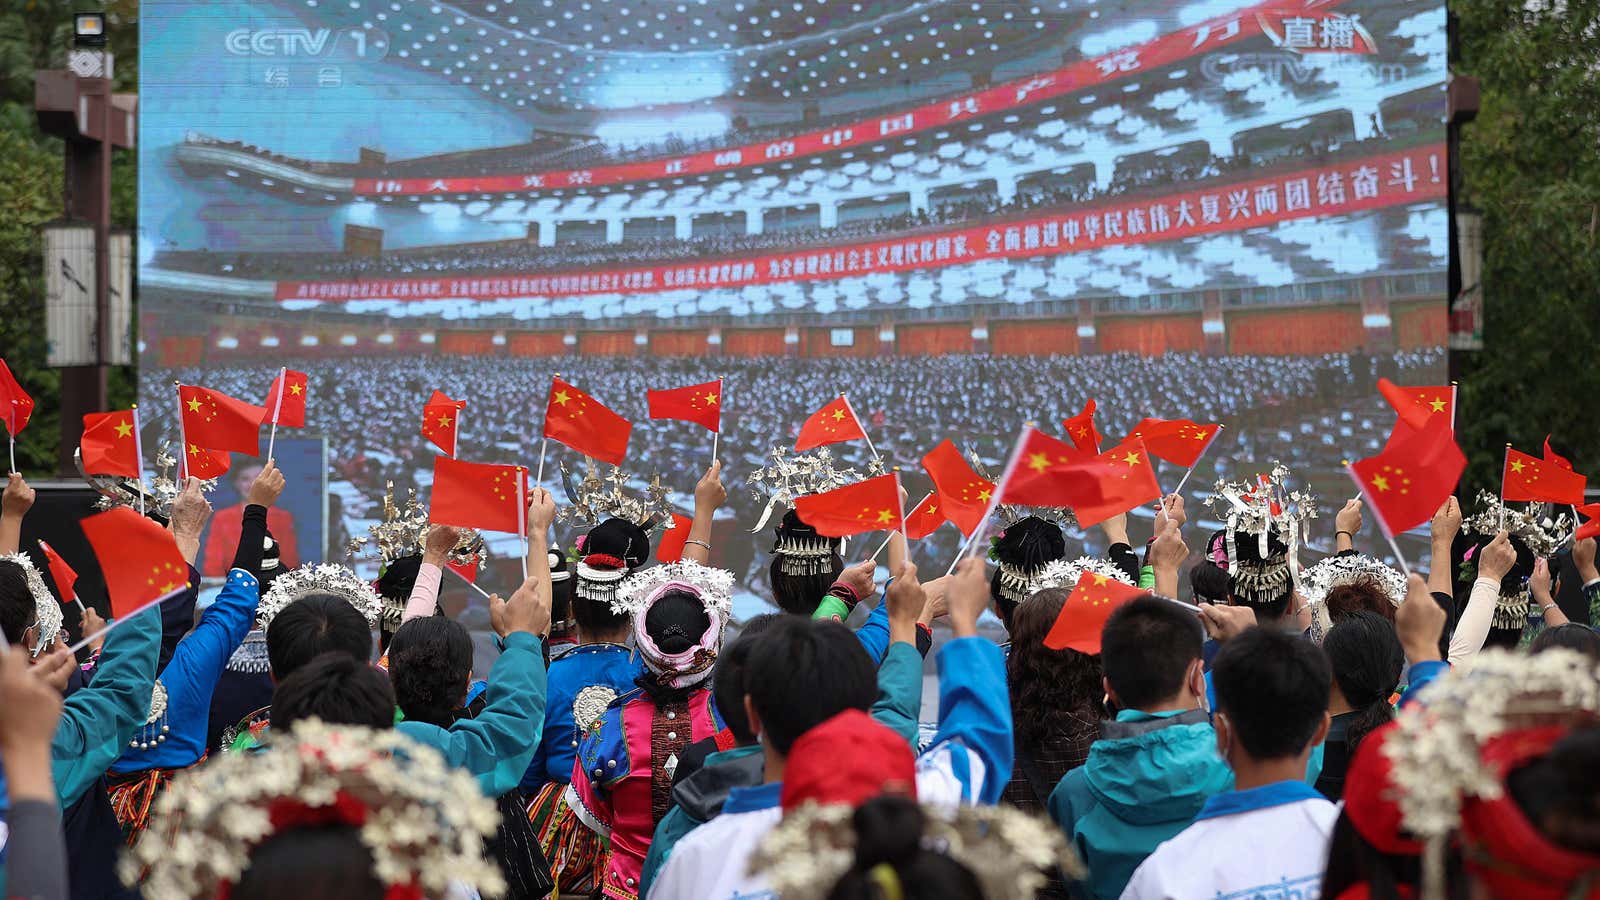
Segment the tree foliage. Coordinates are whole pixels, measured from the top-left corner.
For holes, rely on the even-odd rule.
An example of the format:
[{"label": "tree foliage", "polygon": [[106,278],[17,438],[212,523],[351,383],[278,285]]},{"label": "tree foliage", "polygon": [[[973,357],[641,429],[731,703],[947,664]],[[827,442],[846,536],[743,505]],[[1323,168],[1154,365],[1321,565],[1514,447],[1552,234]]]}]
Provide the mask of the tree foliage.
[{"label": "tree foliage", "polygon": [[1589,407],[1600,385],[1595,356],[1600,344],[1600,0],[1525,3],[1502,0],[1460,0],[1451,6],[1459,18],[1460,55],[1457,71],[1479,78],[1483,94],[1477,120],[1464,127],[1460,164],[1465,179],[1460,201],[1482,211],[1484,221],[1485,350],[1461,359],[1462,408],[1458,423],[1463,446],[1471,455],[1470,484],[1497,487],[1504,443],[1536,451],[1548,430],[1557,448],[1574,459],[1578,470],[1600,475],[1600,420]]}]

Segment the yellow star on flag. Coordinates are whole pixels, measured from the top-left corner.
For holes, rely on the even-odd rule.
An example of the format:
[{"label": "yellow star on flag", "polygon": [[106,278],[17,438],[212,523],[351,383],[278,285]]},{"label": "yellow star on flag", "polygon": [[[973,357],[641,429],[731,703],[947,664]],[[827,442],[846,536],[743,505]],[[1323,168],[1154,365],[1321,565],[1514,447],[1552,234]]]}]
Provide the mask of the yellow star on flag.
[{"label": "yellow star on flag", "polygon": [[1514,460],[1509,464],[1512,471],[1519,474],[1523,472],[1525,465],[1519,458],[1518,460]]},{"label": "yellow star on flag", "polygon": [[1124,461],[1130,466],[1140,465],[1139,453],[1130,451],[1123,457]]},{"label": "yellow star on flag", "polygon": [[1390,490],[1390,485],[1388,479],[1381,475],[1374,475],[1372,478],[1372,486],[1380,492],[1386,492]]},{"label": "yellow star on flag", "polygon": [[706,402],[711,405],[715,405],[719,402],[717,393],[707,393],[705,397]]},{"label": "yellow star on flag", "polygon": [[555,392],[554,401],[560,405],[565,406],[569,403],[571,396],[564,390]]},{"label": "yellow star on flag", "polygon": [[197,412],[201,409],[201,401],[192,397],[187,401],[190,411]]},{"label": "yellow star on flag", "polygon": [[301,394],[303,389],[298,383],[289,385],[289,392],[294,395],[297,396]]},{"label": "yellow star on flag", "polygon": [[126,421],[118,422],[114,427],[118,438],[125,438],[130,436],[133,430],[131,423]]}]

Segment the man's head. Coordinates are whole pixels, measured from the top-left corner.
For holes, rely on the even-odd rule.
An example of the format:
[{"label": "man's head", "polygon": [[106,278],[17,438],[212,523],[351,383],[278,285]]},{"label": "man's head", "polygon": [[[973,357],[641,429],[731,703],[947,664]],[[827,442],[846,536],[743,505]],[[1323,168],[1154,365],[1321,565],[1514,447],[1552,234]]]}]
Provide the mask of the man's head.
[{"label": "man's head", "polygon": [[798,736],[846,709],[868,710],[876,699],[876,668],[852,631],[839,623],[786,616],[771,625],[751,646],[744,679],[746,711],[752,731],[760,735],[764,744],[779,755],[786,757]]},{"label": "man's head", "polygon": [[1214,715],[1219,751],[1237,769],[1242,757],[1255,762],[1298,758],[1325,737],[1329,722],[1327,711],[1331,680],[1331,669],[1322,649],[1303,637],[1257,626],[1226,642],[1212,664],[1212,682],[1217,700]]},{"label": "man's head", "polygon": [[764,614],[752,618],[745,623],[737,638],[724,647],[715,665],[712,681],[713,700],[729,731],[740,745],[750,745],[756,738],[745,712],[744,699],[745,668],[758,637],[780,618],[778,614]]},{"label": "man's head", "polygon": [[285,607],[272,619],[266,633],[269,662],[274,680],[281,681],[318,656],[331,651],[343,652],[363,663],[369,662],[372,654],[372,636],[367,620],[343,598],[331,594],[311,593]]},{"label": "man's head", "polygon": [[389,646],[389,670],[397,703],[408,720],[421,721],[445,727],[450,725],[468,690],[473,662],[473,649],[470,636],[462,625],[444,616],[416,617],[404,623],[395,634]]},{"label": "man's head", "polygon": [[1140,710],[1198,707],[1198,698],[1205,693],[1202,656],[1203,630],[1195,615],[1168,601],[1152,597],[1138,598],[1117,609],[1108,619],[1102,633],[1101,658],[1106,692],[1118,708]]},{"label": "man's head", "polygon": [[272,721],[274,729],[287,729],[298,721],[314,718],[330,724],[357,725],[384,730],[393,726],[396,701],[389,680],[377,668],[346,653],[335,651],[320,655],[277,684],[272,697]]}]

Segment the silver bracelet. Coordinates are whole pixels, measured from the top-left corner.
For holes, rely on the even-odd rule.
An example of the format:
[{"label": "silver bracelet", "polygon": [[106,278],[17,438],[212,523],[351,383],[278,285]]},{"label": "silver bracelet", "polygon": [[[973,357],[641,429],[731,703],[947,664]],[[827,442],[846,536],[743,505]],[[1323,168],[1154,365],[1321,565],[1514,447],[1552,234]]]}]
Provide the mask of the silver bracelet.
[{"label": "silver bracelet", "polygon": [[686,539],[684,543],[687,545],[692,544],[700,546],[704,548],[709,552],[710,552],[712,548],[710,544],[704,541],[693,539]]}]

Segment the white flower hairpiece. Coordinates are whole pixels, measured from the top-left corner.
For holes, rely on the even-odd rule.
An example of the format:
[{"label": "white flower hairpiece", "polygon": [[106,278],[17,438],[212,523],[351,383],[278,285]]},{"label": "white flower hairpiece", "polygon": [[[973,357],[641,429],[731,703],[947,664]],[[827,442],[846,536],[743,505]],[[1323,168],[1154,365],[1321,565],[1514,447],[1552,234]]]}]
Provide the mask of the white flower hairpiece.
[{"label": "white flower hairpiece", "polygon": [[[1007,806],[963,807],[958,808],[952,817],[926,806],[922,847],[946,855],[972,872],[978,881],[983,896],[993,898],[1031,897],[1047,882],[1047,872],[1057,866],[1068,879],[1084,878],[1088,872],[1059,829],[1048,821]],[[764,873],[773,893],[784,900],[823,900],[854,861],[856,840],[852,809],[845,805],[819,805],[809,802],[789,814],[759,845],[750,862],[750,870]]]},{"label": "white flower hairpiece", "polygon": [[623,580],[611,602],[611,611],[616,614],[636,614],[644,609],[651,596],[665,585],[676,582],[692,586],[699,592],[699,597],[707,612],[725,624],[731,614],[734,574],[727,570],[705,566],[691,560],[685,559],[675,563],[658,565],[638,571]]},{"label": "white flower hairpiece", "polygon": [[1355,582],[1363,578],[1370,578],[1375,581],[1394,606],[1398,606],[1406,596],[1406,580],[1402,573],[1374,557],[1358,554],[1354,555],[1327,557],[1303,572],[1301,592],[1310,606],[1318,606],[1325,603],[1327,595],[1333,588]]},{"label": "white flower hairpiece", "polygon": [[1033,577],[1026,591],[1031,594],[1047,589],[1062,588],[1071,590],[1085,572],[1107,576],[1128,585],[1135,584],[1122,569],[1110,561],[1096,557],[1082,556],[1075,560],[1058,559],[1050,562]]},{"label": "white flower hairpiece", "polygon": [[43,580],[41,575],[28,556],[21,552],[0,555],[0,562],[10,562],[21,567],[30,594],[33,600],[38,631],[36,647],[42,652],[48,650],[62,630],[64,618],[60,605]]},{"label": "white flower hairpiece", "polygon": [[307,564],[276,577],[257,606],[257,627],[265,630],[284,608],[312,593],[332,594],[345,600],[365,618],[370,626],[376,626],[383,609],[383,601],[373,588],[348,567],[328,564]]},{"label": "white flower hairpiece", "polygon": [[325,815],[355,805],[361,814],[360,841],[372,855],[374,875],[387,886],[416,884],[425,896],[445,896],[453,885],[468,885],[487,897],[503,895],[506,886],[498,868],[484,853],[484,840],[494,835],[500,818],[494,802],[484,797],[471,774],[450,766],[435,749],[391,731],[328,725],[314,719],[300,722],[256,753],[223,755],[198,768],[179,772],[155,803],[150,826],[118,866],[124,882],[137,887],[141,871],[149,870],[142,887],[146,896],[168,898],[213,898],[222,886],[235,884],[249,867],[251,851],[282,828],[273,824],[274,807],[288,802]]},{"label": "white flower hairpiece", "polygon": [[1507,731],[1578,718],[1600,718],[1600,668],[1584,654],[1562,648],[1552,648],[1531,656],[1493,648],[1478,653],[1470,667],[1453,668],[1427,687],[1418,702],[1404,707],[1397,718],[1397,733],[1384,742],[1383,751],[1392,763],[1403,828],[1425,840],[1445,837],[1459,825],[1462,803],[1468,797],[1497,798],[1503,784],[1481,764],[1480,748],[1492,738]]},{"label": "white flower hairpiece", "polygon": [[1547,507],[1543,504],[1535,503],[1519,509],[1502,502],[1499,496],[1488,490],[1480,490],[1476,499],[1479,511],[1465,520],[1462,530],[1484,536],[1494,536],[1500,529],[1520,538],[1536,556],[1550,556],[1562,545],[1573,529],[1575,522],[1570,513],[1545,514]]}]

